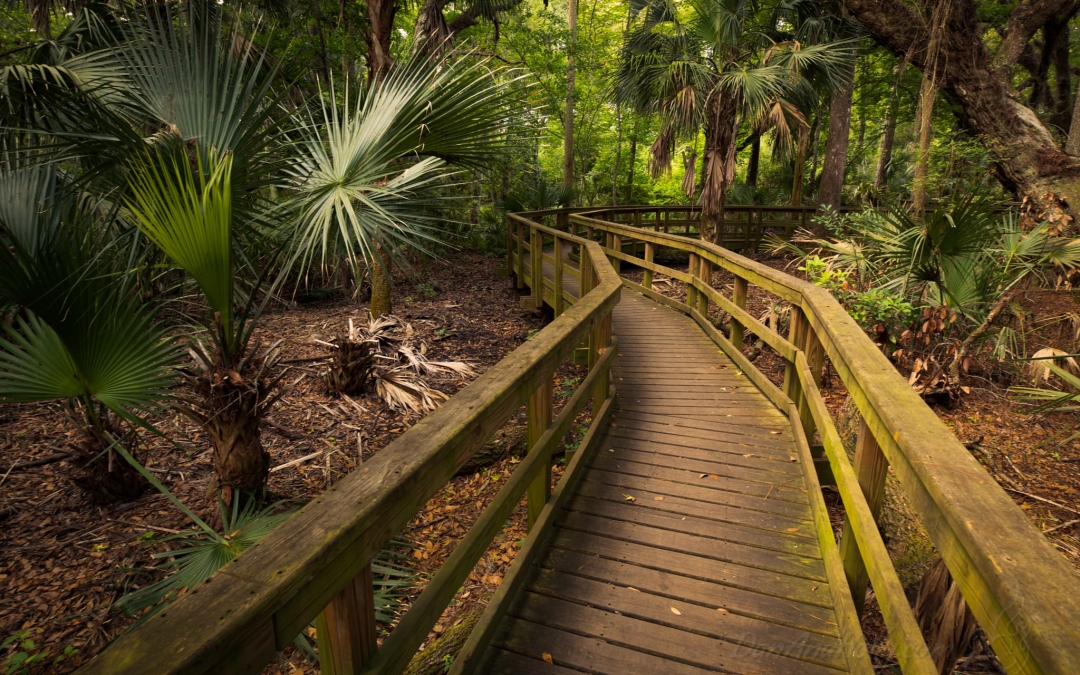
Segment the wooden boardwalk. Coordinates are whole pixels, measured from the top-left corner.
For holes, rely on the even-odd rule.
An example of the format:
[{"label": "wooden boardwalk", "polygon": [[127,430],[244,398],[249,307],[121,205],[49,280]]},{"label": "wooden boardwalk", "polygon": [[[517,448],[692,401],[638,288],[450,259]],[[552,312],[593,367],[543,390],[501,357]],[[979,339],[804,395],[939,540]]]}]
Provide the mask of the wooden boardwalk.
[{"label": "wooden boardwalk", "polygon": [[836,617],[834,589],[830,587],[812,519],[808,493],[788,417],[742,374],[690,318],[625,289],[612,321],[620,343],[614,378],[617,408],[595,452],[585,459],[584,475],[557,515],[536,564],[519,572],[527,577],[511,599],[479,671],[523,675],[531,673],[694,673],[799,674],[850,672]]}]

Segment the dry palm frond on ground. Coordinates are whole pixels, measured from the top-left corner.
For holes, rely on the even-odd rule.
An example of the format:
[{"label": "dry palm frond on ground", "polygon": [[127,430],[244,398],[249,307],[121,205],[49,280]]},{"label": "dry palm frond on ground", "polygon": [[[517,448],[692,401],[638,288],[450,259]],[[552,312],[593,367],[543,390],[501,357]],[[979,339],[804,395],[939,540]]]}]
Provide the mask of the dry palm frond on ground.
[{"label": "dry palm frond on ground", "polygon": [[322,343],[330,347],[329,368],[323,375],[329,391],[349,395],[369,392],[374,382],[376,394],[392,408],[412,414],[433,410],[443,401],[448,399],[447,395],[426,383],[421,377],[444,374],[449,374],[464,378],[473,376],[475,372],[469,364],[459,361],[435,361],[427,359],[427,343],[416,343],[412,326],[391,315],[384,315],[377,318],[369,317],[366,326],[359,326],[350,318],[347,331],[330,342]]}]

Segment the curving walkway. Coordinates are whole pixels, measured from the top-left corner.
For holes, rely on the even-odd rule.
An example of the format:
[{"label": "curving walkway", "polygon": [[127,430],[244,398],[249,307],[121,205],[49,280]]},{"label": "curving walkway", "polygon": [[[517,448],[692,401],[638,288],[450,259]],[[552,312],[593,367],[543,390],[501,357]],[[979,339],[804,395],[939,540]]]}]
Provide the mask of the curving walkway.
[{"label": "curving walkway", "polygon": [[861,635],[848,637],[847,655],[837,611],[853,611],[846,584],[830,584],[813,520],[805,471],[797,452],[789,420],[717,347],[691,319],[625,288],[612,320],[619,347],[614,373],[616,411],[591,456],[581,458],[580,478],[547,523],[536,563],[516,570],[518,590],[488,612],[498,614],[499,627],[474,672],[527,674],[532,673],[725,673],[805,675],[871,671]]}]

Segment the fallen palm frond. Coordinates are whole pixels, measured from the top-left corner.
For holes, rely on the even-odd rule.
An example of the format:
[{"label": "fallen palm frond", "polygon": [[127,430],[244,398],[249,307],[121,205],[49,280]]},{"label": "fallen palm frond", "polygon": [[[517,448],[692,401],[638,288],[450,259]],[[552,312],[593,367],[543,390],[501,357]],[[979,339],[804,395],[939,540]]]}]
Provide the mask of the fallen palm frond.
[{"label": "fallen palm frond", "polygon": [[329,391],[342,394],[359,394],[369,392],[373,381],[376,394],[392,408],[415,414],[433,410],[449,397],[429,385],[421,377],[448,374],[463,378],[475,376],[475,371],[469,364],[459,361],[435,361],[427,359],[427,347],[424,342],[416,343],[414,328],[393,315],[384,315],[376,318],[370,316],[366,326],[359,326],[350,318],[347,332],[327,344],[331,350],[329,369],[324,375]]}]

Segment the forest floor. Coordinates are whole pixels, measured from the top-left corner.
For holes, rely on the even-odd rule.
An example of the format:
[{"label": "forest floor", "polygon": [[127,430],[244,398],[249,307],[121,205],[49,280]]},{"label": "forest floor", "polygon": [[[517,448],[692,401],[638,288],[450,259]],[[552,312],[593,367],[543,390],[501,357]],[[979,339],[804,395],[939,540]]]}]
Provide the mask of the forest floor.
[{"label": "forest floor", "polygon": [[[75,434],[57,404],[0,405],[0,640],[24,631],[35,647],[26,651],[45,655],[30,672],[68,673],[100,650],[134,621],[110,606],[129,589],[156,578],[137,571],[155,565],[150,554],[171,548],[161,539],[192,528],[192,523],[163,496],[152,491],[132,503],[97,506],[68,480],[69,464],[60,460],[19,470],[18,465],[59,455]],[[546,322],[542,314],[519,310],[518,294],[506,280],[495,276],[502,260],[458,252],[452,264],[430,264],[419,271],[421,281],[397,280],[394,293],[395,315],[412,325],[433,360],[466,360],[480,374],[526,340]],[[353,399],[363,410],[328,394],[315,368],[274,407],[262,436],[275,468],[315,454],[314,458],[272,470],[269,487],[276,496],[302,504],[357,466],[361,456],[366,461],[419,419],[391,409],[373,394]],[[418,574],[417,587],[406,592],[405,603],[418,593],[426,576],[434,572],[500,487],[518,459],[511,454],[474,474],[455,477],[402,532],[404,564]],[[147,438],[144,464],[177,496],[205,520],[215,515],[207,494],[212,472],[208,441],[195,425],[180,415],[167,415],[158,425],[178,445]],[[326,352],[318,342],[343,332],[349,319],[365,321],[367,304],[341,297],[268,312],[255,335],[266,342],[284,338],[284,360],[307,359]],[[518,510],[471,576],[446,619],[485,600],[496,589],[525,534],[524,509]],[[312,667],[292,650],[267,672],[301,672]],[[557,374],[556,391],[569,392],[563,384],[581,376],[583,369],[567,365]],[[449,377],[424,379],[449,395],[468,382]],[[508,423],[507,445],[513,445],[514,428],[524,426],[524,409]],[[0,672],[18,648],[14,643],[0,652]],[[66,651],[71,655],[53,664]]]},{"label": "forest floor", "polygon": [[[32,672],[68,672],[103,648],[133,621],[109,607],[134,584],[149,581],[137,571],[153,565],[150,555],[168,548],[161,540],[175,532],[191,530],[191,523],[162,496],[151,493],[132,503],[98,507],[66,480],[67,463],[55,462],[22,470],[11,467],[56,455],[74,434],[56,404],[0,406],[0,609],[0,639],[24,630],[46,658]],[[1059,444],[1059,439],[1075,428],[1075,416],[1033,417],[1007,395],[1008,381],[997,373],[992,378],[969,377],[971,390],[952,406],[935,410],[1072,564],[1080,571],[1080,510],[1080,443]],[[432,358],[465,360],[483,372],[545,325],[542,314],[520,311],[512,285],[494,275],[502,260],[460,253],[452,264],[432,264],[421,270],[422,282],[399,280],[395,288],[395,314],[410,323]],[[275,467],[316,455],[270,474],[273,493],[302,502],[325,489],[409,428],[417,419],[391,410],[373,395],[355,400],[363,411],[327,394],[315,369],[276,406],[262,435]],[[455,478],[419,512],[404,532],[403,562],[419,576],[394,613],[400,615],[490,501],[518,460],[512,454],[486,468]],[[149,440],[146,463],[167,486],[202,517],[213,515],[206,495],[211,477],[209,445],[198,429],[185,418],[169,415],[161,425],[178,446]],[[269,313],[259,329],[264,341],[284,338],[285,359],[306,359],[325,352],[318,342],[341,332],[349,318],[364,318],[367,304],[340,297]],[[479,610],[500,583],[525,534],[524,509],[520,507],[482,559],[429,638],[436,638]],[[912,587],[932,560],[932,547],[898,542],[890,542],[903,580]],[[1048,307],[1080,309],[1072,294],[1033,290],[1019,301],[1035,314]],[[836,376],[828,373],[823,393],[832,411],[842,420],[848,414],[846,393]],[[292,649],[266,672],[295,673],[318,671]],[[869,611],[866,627],[880,663],[888,663],[889,651],[882,627]],[[565,365],[556,375],[555,390],[565,399],[584,369]],[[758,349],[755,364],[777,382],[784,372],[778,356]],[[768,314],[776,300],[752,286],[747,308],[758,317]],[[524,421],[523,410],[504,429],[507,446],[514,445]],[[826,489],[838,534],[844,518],[837,494]],[[432,383],[450,395],[466,383],[450,377]],[[659,283],[657,288],[676,298],[686,294],[680,283]],[[762,257],[765,264],[799,274],[787,260]],[[1028,347],[1031,352],[1056,337],[1033,335]],[[902,523],[897,527],[925,539],[917,523]],[[722,289],[734,280],[716,271],[713,284]],[[57,665],[51,661],[67,649],[79,650]],[[13,644],[0,653],[0,666],[14,651]],[[553,481],[561,474],[561,464],[555,464]],[[745,351],[756,351],[749,339]]]}]

